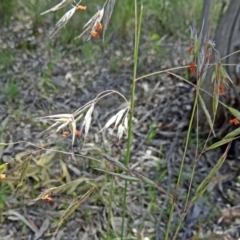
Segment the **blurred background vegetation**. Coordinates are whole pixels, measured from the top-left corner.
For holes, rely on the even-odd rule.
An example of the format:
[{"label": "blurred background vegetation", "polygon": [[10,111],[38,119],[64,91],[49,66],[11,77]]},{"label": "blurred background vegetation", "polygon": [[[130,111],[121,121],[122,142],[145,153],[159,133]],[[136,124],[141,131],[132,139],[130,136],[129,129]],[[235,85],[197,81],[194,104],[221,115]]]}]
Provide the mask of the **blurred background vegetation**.
[{"label": "blurred background vegetation", "polygon": [[[189,24],[194,21],[199,25],[201,18],[201,13],[203,2],[202,0],[153,0],[149,1],[144,1],[144,26],[148,26],[142,30],[150,37],[156,38],[156,36],[163,37],[165,34],[177,37],[188,37],[189,33]],[[0,3],[0,12],[1,24],[8,24],[11,20],[24,18],[27,12],[32,17],[35,27],[41,26],[46,24],[50,24],[54,25],[59,18],[66,12],[66,8],[45,16],[40,16],[40,13],[56,5],[60,1],[51,1],[47,0],[43,1],[33,0],[24,0],[20,1],[10,0],[2,0]],[[116,1],[116,5],[111,23],[110,31],[119,40],[120,36],[122,41],[133,35],[134,14],[134,1],[130,0],[123,1]],[[73,18],[68,24],[67,29],[61,31],[60,36],[61,43],[66,43],[74,39],[81,31],[83,25],[103,4],[105,0],[93,0],[89,2],[86,14],[75,14]],[[217,22],[218,16],[222,6],[222,1],[216,1],[212,16],[213,20],[214,28]],[[86,4],[83,0],[82,5]],[[229,1],[223,1],[227,3]]]},{"label": "blurred background vegetation", "polygon": [[[187,40],[189,44],[190,29],[189,26],[193,21],[200,27],[203,0],[152,0],[150,1],[144,1],[144,13],[143,20],[142,37],[145,43],[154,43],[156,49],[159,53],[160,57],[164,55],[164,50],[162,47],[163,40],[166,44],[169,38],[174,39]],[[97,54],[99,46],[108,45],[110,42],[121,46],[134,38],[134,1],[130,0],[120,1],[116,1],[116,6],[114,10],[106,36],[106,41],[102,44],[94,45],[81,39],[77,41],[73,39],[81,33],[83,25],[92,17],[95,12],[103,6],[104,0],[93,0],[86,2],[82,1],[82,5],[89,3],[87,10],[84,14],[80,13],[74,15],[65,28],[61,29],[59,33],[51,41],[49,38],[49,48],[55,48],[59,53],[59,48],[72,48],[76,47],[80,48],[87,61],[91,62],[94,58],[94,53]],[[66,8],[60,10],[56,12],[41,16],[40,13],[56,5],[60,1],[53,1],[45,0],[41,1],[35,0],[23,0],[19,1],[11,0],[0,0],[0,25],[8,26],[10,22],[26,22],[26,16],[31,18],[33,29],[33,34],[37,35],[42,34],[48,36],[56,23],[66,12]],[[14,57],[13,51],[10,48],[0,49],[1,56],[0,61],[0,72],[8,67]],[[215,30],[219,15],[222,10],[223,2],[227,5],[228,1],[215,1],[212,15],[212,23],[211,30]],[[24,40],[18,47],[27,50],[32,47]],[[12,38],[14,38],[14,32],[12,32]],[[112,66],[114,69],[114,58]]]}]

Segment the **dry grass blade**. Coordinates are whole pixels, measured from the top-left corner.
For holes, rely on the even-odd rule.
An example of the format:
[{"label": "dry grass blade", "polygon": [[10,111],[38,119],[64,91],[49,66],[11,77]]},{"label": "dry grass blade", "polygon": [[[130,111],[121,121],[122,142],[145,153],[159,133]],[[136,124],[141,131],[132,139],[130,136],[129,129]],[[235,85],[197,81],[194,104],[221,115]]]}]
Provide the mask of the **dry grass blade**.
[{"label": "dry grass blade", "polygon": [[80,112],[76,112],[72,115],[74,115],[76,119],[76,122],[81,120],[81,119],[84,115],[84,114]]},{"label": "dry grass blade", "polygon": [[128,128],[128,118],[127,115],[124,119],[124,127],[126,131]]},{"label": "dry grass blade", "polygon": [[151,185],[155,187],[161,192],[162,192],[168,196],[169,198],[173,199],[173,196],[168,193],[167,191],[160,187],[155,183],[151,180],[147,178],[133,170],[130,169],[124,165],[120,162],[111,157],[106,154],[101,155],[109,162],[114,165],[114,166],[119,168],[125,171],[129,172],[142,181]]},{"label": "dry grass blade", "polygon": [[54,128],[60,124],[62,123],[57,122],[53,124],[45,130],[40,133],[39,133],[38,137],[39,136],[49,131]]},{"label": "dry grass blade", "polygon": [[100,9],[102,10],[98,10],[98,12],[84,25],[83,29],[88,27],[89,26],[93,25],[91,24],[96,25],[101,22],[104,12],[104,8]]},{"label": "dry grass blade", "polygon": [[[80,35],[75,38],[75,39],[80,38],[87,32],[89,31],[90,33],[96,29],[98,25],[101,21],[104,13],[104,8],[103,8],[96,13],[95,14],[84,26],[83,28],[84,30]],[[87,40],[89,40],[91,37],[91,33],[89,37]]]},{"label": "dry grass blade", "polygon": [[117,118],[117,114],[113,116],[107,121],[107,123],[105,125],[100,131],[101,132],[106,129],[110,127],[116,120]]},{"label": "dry grass blade", "polygon": [[[16,211],[14,210],[10,210],[12,209],[8,210],[8,211],[4,213],[10,216],[14,216],[15,218],[15,222],[17,218],[19,220],[20,220],[34,232],[36,233],[38,229],[36,228],[36,224],[35,226],[28,220],[22,215]],[[1,239],[7,239],[5,238],[2,236],[3,238]],[[10,238],[6,238],[8,239]]]},{"label": "dry grass blade", "polygon": [[213,99],[213,104],[212,109],[213,107],[213,113],[215,117],[217,111],[219,100],[219,87],[217,82],[215,80],[214,84]]},{"label": "dry grass blade", "polygon": [[[72,0],[64,0],[58,4],[50,9],[40,14],[42,15],[46,14],[50,12],[56,11],[72,3],[74,1]],[[78,4],[81,2],[80,0]]]},{"label": "dry grass blade", "polygon": [[71,114],[57,114],[55,115],[51,115],[44,117],[38,118],[41,119],[56,119],[54,120],[58,119],[60,122],[61,118],[63,121],[67,118],[71,117],[73,115]]},{"label": "dry grass blade", "polygon": [[91,26],[90,26],[84,30],[80,35],[75,38],[76,39],[81,38],[85,33],[91,29]]},{"label": "dry grass blade", "polygon": [[103,27],[104,25],[103,32],[103,38],[104,38],[106,30],[107,30],[109,23],[109,22],[111,18],[112,14],[115,4],[116,1],[114,0],[107,0],[105,4],[104,3],[104,7],[106,5],[105,9],[105,13],[103,19]]},{"label": "dry grass blade", "polygon": [[81,129],[81,133],[83,130],[84,127],[84,133],[85,139],[87,135],[90,127],[92,118],[91,116],[94,109],[94,105],[93,103],[87,112],[83,121],[83,122]]},{"label": "dry grass blade", "polygon": [[88,27],[92,26],[92,25],[97,19],[99,13],[97,13],[99,12],[95,13],[91,19],[83,26],[83,29],[87,29]]},{"label": "dry grass blade", "polygon": [[167,192],[167,191],[160,187],[154,182],[148,178],[140,174],[135,171],[131,171],[134,175],[142,181],[151,185],[158,189],[159,191],[164,193],[166,195],[171,199],[173,199],[173,196]]},{"label": "dry grass blade", "polygon": [[228,79],[231,83],[233,83],[232,79],[231,79],[226,70],[222,67],[221,70],[224,77]]},{"label": "dry grass blade", "polygon": [[122,124],[118,126],[118,130],[117,135],[118,139],[121,139],[125,130],[125,128]]},{"label": "dry grass blade", "polygon": [[68,166],[67,165],[64,161],[60,160],[60,163],[62,171],[61,177],[64,179],[66,179],[67,184],[68,183],[72,181],[71,178],[71,176],[68,170]]},{"label": "dry grass blade", "polygon": [[52,38],[53,38],[59,30],[65,26],[68,22],[72,16],[73,16],[76,11],[76,7],[73,8],[63,15],[63,17],[57,22],[54,30],[51,36],[49,37]]},{"label": "dry grass blade", "polygon": [[114,129],[118,126],[120,122],[123,118],[123,116],[127,109],[123,109],[119,111],[117,115],[117,117],[115,123]]},{"label": "dry grass blade", "polygon": [[108,128],[114,123],[115,123],[114,129],[118,126],[121,120],[123,120],[124,115],[126,111],[129,108],[127,108],[120,110],[120,111],[109,119],[105,125],[100,131],[100,132]]},{"label": "dry grass blade", "polygon": [[75,120],[73,115],[70,115],[72,116],[68,118],[70,119],[66,119],[64,123],[57,128],[56,132],[57,132],[62,129],[69,125],[69,126],[73,131],[74,129],[74,133],[76,129],[76,125]]},{"label": "dry grass blade", "polygon": [[104,170],[96,168],[96,170],[107,173],[114,176],[119,177],[125,180],[127,180],[133,182],[138,182],[140,181],[139,178],[134,177],[125,175],[112,172],[111,172]]},{"label": "dry grass blade", "polygon": [[89,179],[85,178],[79,178],[79,179],[72,181],[57,187],[56,188],[54,191],[54,193],[67,192],[69,194],[71,194],[81,183],[86,182],[84,183],[89,183],[90,185]]},{"label": "dry grass blade", "polygon": [[53,187],[48,189],[43,192],[36,198],[32,200],[29,204],[30,204],[42,199],[47,196],[53,193],[68,192],[66,193],[71,194],[79,185],[80,184],[84,182],[89,183],[89,179],[85,178],[81,178],[61,185],[57,187]]},{"label": "dry grass blade", "polygon": [[79,206],[83,201],[85,201],[88,196],[92,193],[95,188],[96,187],[93,187],[82,196],[77,200],[71,204],[65,212],[60,218],[56,224],[56,226],[60,226],[66,218],[70,216]]},{"label": "dry grass blade", "polygon": [[125,171],[129,171],[128,172],[130,171],[125,165],[113,158],[106,154],[103,154],[102,157],[109,162],[114,165],[114,166],[119,168]]},{"label": "dry grass blade", "polygon": [[39,200],[40,200],[49,195],[54,191],[58,188],[57,187],[54,187],[50,188],[41,193],[38,197],[32,200],[27,204],[30,205],[34,203]]},{"label": "dry grass blade", "polygon": [[75,135],[76,131],[76,123],[73,117],[71,124],[72,130],[72,144],[73,146],[75,139],[75,137],[76,133]]},{"label": "dry grass blade", "polygon": [[56,121],[56,122],[49,127],[44,131],[41,134],[50,130],[54,128],[55,127],[57,127],[56,132],[58,132],[62,129],[63,129],[68,126],[72,130],[73,134],[72,139],[72,145],[74,144],[75,138],[76,126],[76,121],[73,114],[60,114],[56,115],[52,115],[42,118],[43,119],[51,120]]},{"label": "dry grass blade", "polygon": [[66,120],[66,122],[61,124],[62,125],[58,126],[58,129],[57,127],[56,132],[58,132],[62,129],[63,129],[67,126],[68,126],[71,121],[72,120]]},{"label": "dry grass blade", "polygon": [[67,120],[73,116],[70,114],[60,114],[56,115],[52,115],[44,117],[39,118],[37,119],[44,120],[51,120],[56,122],[53,124],[45,130],[44,131],[40,133],[40,135],[58,126],[58,130],[60,130],[64,125],[62,124],[65,124]]},{"label": "dry grass blade", "polygon": [[43,168],[47,168],[47,167],[56,155],[56,152],[54,151],[48,154],[42,155],[37,159],[39,160],[35,160],[36,165],[41,166]]},{"label": "dry grass blade", "polygon": [[15,194],[19,188],[22,184],[26,174],[28,168],[30,164],[30,162],[32,158],[32,156],[30,156],[25,160],[23,161],[22,165],[21,165],[19,170],[20,174],[19,182],[15,190]]},{"label": "dry grass blade", "polygon": [[211,170],[208,175],[201,183],[198,187],[196,191],[192,200],[191,199],[191,204],[194,204],[202,195],[207,189],[208,186],[210,182],[223,164],[227,156],[227,154],[231,145],[232,144],[228,144],[228,145],[224,153],[220,158],[217,163]]}]

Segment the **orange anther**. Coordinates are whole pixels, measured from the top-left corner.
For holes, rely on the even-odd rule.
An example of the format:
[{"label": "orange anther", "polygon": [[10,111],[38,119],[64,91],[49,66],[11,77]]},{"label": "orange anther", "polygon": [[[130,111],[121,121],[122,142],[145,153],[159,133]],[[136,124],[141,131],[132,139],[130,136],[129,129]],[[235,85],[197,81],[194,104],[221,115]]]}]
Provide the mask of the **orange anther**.
[{"label": "orange anther", "polygon": [[87,7],[85,6],[80,5],[76,7],[76,10],[81,10],[79,11],[83,10],[86,10]]},{"label": "orange anther", "polygon": [[98,32],[96,31],[92,31],[91,33],[91,37],[92,36],[96,38],[100,38],[100,36]]}]

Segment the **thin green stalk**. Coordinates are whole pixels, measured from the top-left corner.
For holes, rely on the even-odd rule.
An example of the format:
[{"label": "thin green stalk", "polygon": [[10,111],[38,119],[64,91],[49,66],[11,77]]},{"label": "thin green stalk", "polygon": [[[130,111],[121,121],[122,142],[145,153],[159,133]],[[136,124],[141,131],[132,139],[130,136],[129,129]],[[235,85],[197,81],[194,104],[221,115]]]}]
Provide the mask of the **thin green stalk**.
[{"label": "thin green stalk", "polygon": [[[197,156],[196,157],[194,161],[193,168],[190,181],[189,185],[188,190],[186,201],[184,209],[184,213],[187,210],[188,202],[190,195],[190,193],[194,177],[195,174],[196,164],[199,159],[202,155],[204,151],[205,150],[211,134],[211,131],[210,131],[206,141],[200,154]],[[213,125],[215,121],[215,115],[213,119]],[[198,128],[197,129],[197,141],[198,139]],[[196,148],[198,149],[198,143]],[[198,115],[197,118],[198,120]],[[197,125],[198,126],[198,122]]]},{"label": "thin green stalk", "polygon": [[[192,172],[188,189],[186,200],[183,213],[184,211],[185,213],[188,203],[188,202],[190,195],[192,185],[194,177],[195,169],[196,165],[196,161],[198,153],[198,138],[199,134],[198,123],[199,125],[198,121],[199,117],[198,116],[198,105],[196,103],[196,117],[197,121],[196,126],[197,124],[196,135],[197,142],[196,145],[196,153],[194,162]],[[198,103],[198,99],[199,93],[200,95],[199,89],[200,91],[201,82],[200,84],[201,80],[200,77],[198,77],[197,82],[198,82],[196,94],[196,98],[197,102]],[[197,68],[197,76],[201,76],[200,75],[199,70]],[[199,62],[199,58],[200,57],[196,58],[197,62]],[[203,29],[206,26],[204,24]],[[204,31],[203,32],[207,30],[205,29],[202,30]],[[206,33],[205,33],[202,35],[206,35]],[[181,220],[179,224],[180,226],[181,222]],[[203,39],[202,42],[201,44],[203,44]],[[194,111],[192,114],[194,115]],[[195,63],[195,60],[194,61]]]},{"label": "thin green stalk", "polygon": [[[126,167],[129,163],[130,159],[130,152],[132,141],[132,124],[134,109],[134,105],[135,91],[136,85],[135,80],[137,75],[138,59],[139,44],[140,38],[141,27],[143,10],[142,0],[141,1],[141,7],[140,11],[139,22],[138,21],[138,11],[137,0],[135,0],[135,34],[134,55],[134,61],[133,76],[131,88],[130,110],[129,116],[128,127],[128,129],[127,148],[125,156],[125,163]],[[121,240],[123,240],[124,230],[124,225],[126,209],[126,205],[127,189],[128,182],[126,179],[125,184],[124,190],[123,209],[122,215],[121,236]]]},{"label": "thin green stalk", "polygon": [[111,233],[110,235],[111,226],[112,210],[112,206],[114,191],[114,179],[111,175],[111,183],[110,192],[108,204],[108,212],[107,227],[107,239],[111,240]]},{"label": "thin green stalk", "polygon": [[[189,124],[184,150],[184,152],[182,156],[181,163],[178,176],[175,193],[176,198],[178,196],[178,192],[182,176],[182,174],[184,163],[185,160],[188,147],[190,136],[191,131],[197,106],[198,101],[198,97],[200,90],[200,85],[197,85],[196,90],[196,95],[192,112],[191,117]],[[173,215],[174,209],[174,200],[173,200],[170,211],[167,227],[165,236],[165,240],[167,240],[170,232],[171,227],[171,223]],[[181,219],[178,226],[179,230],[180,229],[181,223]],[[176,235],[175,233],[174,237]]]},{"label": "thin green stalk", "polygon": [[[177,67],[167,69],[154,72],[147,74],[137,78],[134,80],[135,82],[145,78],[149,77],[163,73],[167,73],[174,70],[184,69],[188,69],[189,67],[189,65],[185,66]],[[185,81],[189,83],[189,82],[192,83],[189,81],[184,79]]]},{"label": "thin green stalk", "polygon": [[[188,147],[190,136],[191,131],[193,123],[196,110],[198,101],[198,97],[200,89],[200,86],[198,86],[196,90],[196,96],[194,102],[194,104],[192,112],[191,117],[189,124],[187,135],[185,146],[183,156],[182,156],[180,168],[177,182],[176,187],[176,193],[177,195],[178,191],[180,184],[182,176],[183,167],[185,158],[186,158],[186,155]],[[173,240],[175,240],[180,229],[181,225],[182,222],[184,218],[182,217],[178,225],[175,233],[174,236]],[[172,207],[171,210],[173,211]],[[171,215],[173,214],[172,212]]]},{"label": "thin green stalk", "polygon": [[169,239],[168,236],[170,231],[172,218],[174,209],[174,202],[173,201],[175,200],[172,200],[172,202],[169,216],[167,226],[166,232],[164,240],[168,240]]}]

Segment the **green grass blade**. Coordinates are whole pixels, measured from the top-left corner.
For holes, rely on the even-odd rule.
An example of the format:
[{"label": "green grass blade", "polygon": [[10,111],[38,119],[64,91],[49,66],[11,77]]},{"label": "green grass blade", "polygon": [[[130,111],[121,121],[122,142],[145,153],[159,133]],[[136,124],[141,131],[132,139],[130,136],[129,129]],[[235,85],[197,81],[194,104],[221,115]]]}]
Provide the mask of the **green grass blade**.
[{"label": "green grass blade", "polygon": [[133,174],[142,181],[151,185],[158,189],[159,191],[164,193],[165,194],[171,199],[173,199],[173,196],[167,192],[167,191],[160,187],[154,182],[148,178],[140,174],[135,171],[131,171],[132,173]]},{"label": "green grass blade", "polygon": [[215,116],[217,111],[219,100],[219,98],[218,87],[216,83],[214,83],[214,87],[213,98],[213,107],[212,105],[213,109],[213,115]]},{"label": "green grass blade", "polygon": [[32,200],[27,204],[30,205],[36,202],[37,201],[42,199],[48,195],[49,195],[54,192],[57,188],[58,187],[54,187],[50,188],[43,192],[36,198]]},{"label": "green grass blade", "polygon": [[239,135],[240,135],[240,127],[236,129],[226,135],[223,139],[223,140],[226,139],[231,139]]},{"label": "green grass blade", "polygon": [[80,178],[76,180],[74,180],[72,181],[57,187],[54,191],[56,193],[63,192],[67,192],[65,193],[69,194],[73,193],[78,186],[82,183],[85,182],[90,184],[89,179],[85,178]]},{"label": "green grass blade", "polygon": [[0,143],[0,146],[6,146],[10,144],[4,143]]},{"label": "green grass blade", "polygon": [[225,139],[226,138],[222,139],[222,140],[217,142],[213,144],[209,147],[206,149],[206,151],[211,150],[223,145],[228,143],[232,141],[234,139],[229,138]]},{"label": "green grass blade", "polygon": [[105,161],[106,160],[115,166],[119,168],[124,171],[129,171],[129,169],[123,164],[117,160],[106,154],[103,154],[102,157],[104,157]]},{"label": "green grass blade", "polygon": [[191,204],[194,204],[203,194],[206,190],[209,184],[215,175],[219,170],[223,164],[227,156],[227,154],[231,145],[232,144],[228,144],[228,145],[224,153],[220,158],[216,164],[211,170],[208,175],[201,183],[197,189],[193,198],[191,201]]},{"label": "green grass blade", "polygon": [[0,174],[1,174],[5,171],[8,164],[9,163],[5,163],[1,165],[0,166]]},{"label": "green grass blade", "polygon": [[202,98],[199,93],[199,101],[204,112],[206,116],[207,120],[214,135],[215,136],[214,128],[213,127],[213,123],[210,115]]},{"label": "green grass blade", "polygon": [[32,160],[32,155],[30,156],[25,160],[23,162],[21,165],[19,170],[20,174],[19,182],[15,190],[16,193],[17,191],[22,184],[24,179],[27,172],[27,170],[30,164],[31,158]]},{"label": "green grass blade", "polygon": [[85,201],[88,196],[92,193],[95,188],[96,187],[93,187],[89,190],[82,196],[77,200],[70,205],[65,212],[60,218],[56,224],[58,226],[60,226],[66,218],[68,218],[79,206],[83,201]]},{"label": "green grass blade", "polygon": [[[147,183],[153,186],[159,190],[159,191],[164,193],[169,197],[172,199],[173,198],[167,191],[160,187],[154,182],[148,178],[140,174],[135,171],[130,169],[120,162],[115,159],[111,157],[106,154],[101,155],[109,162],[115,166],[116,167],[120,168],[121,170],[129,172],[135,176],[135,177],[143,182]],[[126,180],[132,179],[129,181],[132,181],[136,179],[125,175],[120,174],[121,176],[118,175],[118,176],[123,178]],[[116,173],[108,172],[109,174],[113,174],[117,176]],[[99,169],[98,170],[102,171],[107,172],[107,171]],[[127,178],[129,178],[129,179],[125,179]]]},{"label": "green grass blade", "polygon": [[125,180],[127,180],[133,182],[138,182],[140,181],[139,178],[134,177],[125,175],[124,174],[120,174],[104,170],[96,168],[96,170],[107,173],[114,176],[119,177]]},{"label": "green grass blade", "polygon": [[48,189],[40,194],[37,198],[33,199],[30,203],[33,203],[44,198],[44,197],[53,193],[67,192],[65,193],[70,194],[74,192],[74,191],[79,185],[80,184],[84,182],[89,183],[89,179],[85,178],[79,178],[79,179],[69,182],[65,184],[63,184],[57,187],[53,187]]},{"label": "green grass blade", "polygon": [[239,121],[240,119],[240,112],[237,110],[233,108],[229,107],[226,108],[232,113],[233,117],[234,115]]}]

